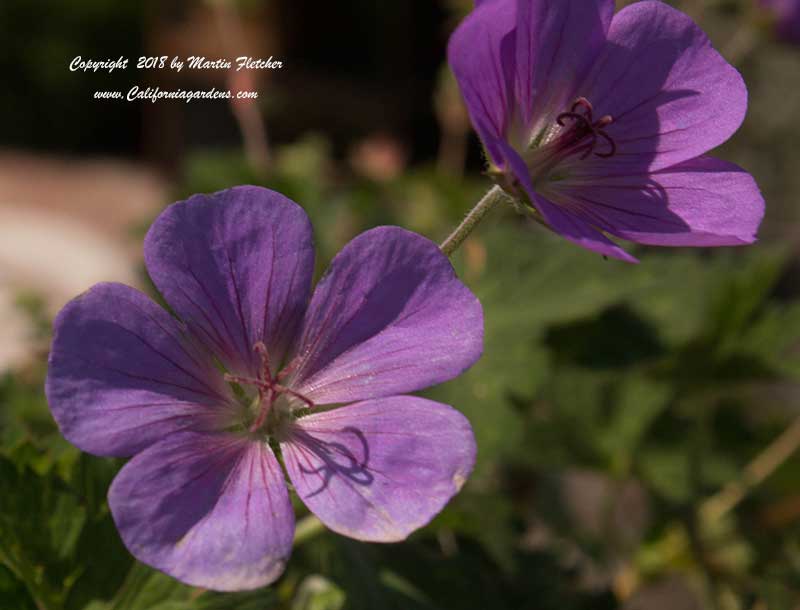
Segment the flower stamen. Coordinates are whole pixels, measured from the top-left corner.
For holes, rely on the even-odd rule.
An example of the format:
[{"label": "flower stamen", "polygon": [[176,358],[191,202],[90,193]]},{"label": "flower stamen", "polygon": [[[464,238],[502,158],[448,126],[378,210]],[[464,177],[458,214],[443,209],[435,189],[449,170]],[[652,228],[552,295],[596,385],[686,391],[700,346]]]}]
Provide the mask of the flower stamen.
[{"label": "flower stamen", "polygon": [[[570,127],[564,137],[571,145],[583,142],[588,137],[590,141],[578,147],[574,152],[584,151],[580,158],[582,160],[587,158],[593,153],[600,158],[608,158],[614,156],[618,150],[616,144],[610,135],[604,129],[614,121],[612,116],[606,115],[594,122],[593,115],[593,106],[585,97],[579,97],[575,101],[568,112],[564,112],[557,116],[556,121],[559,126],[567,127],[566,119],[571,121]],[[594,152],[599,138],[605,139],[609,146],[609,152]]]},{"label": "flower stamen", "polygon": [[225,374],[224,379],[229,383],[253,386],[258,390],[260,407],[259,412],[254,422],[249,428],[250,432],[256,432],[263,426],[274,404],[281,395],[288,395],[302,402],[309,408],[316,406],[313,401],[300,393],[280,383],[285,377],[293,372],[297,365],[295,361],[291,362],[284,370],[274,375],[272,373],[270,356],[266,345],[259,341],[253,347],[253,351],[260,355],[261,361],[261,367],[258,378]]}]

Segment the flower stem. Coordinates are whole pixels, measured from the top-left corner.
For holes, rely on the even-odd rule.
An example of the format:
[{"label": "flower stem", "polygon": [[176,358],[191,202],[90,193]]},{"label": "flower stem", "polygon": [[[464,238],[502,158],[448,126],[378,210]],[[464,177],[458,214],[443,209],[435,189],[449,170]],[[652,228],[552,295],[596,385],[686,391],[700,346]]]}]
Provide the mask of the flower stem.
[{"label": "flower stem", "polygon": [[701,510],[708,519],[713,520],[718,519],[737,506],[747,495],[750,491],[759,485],[772,474],[792,456],[800,447],[800,417],[797,417],[783,433],[750,463],[745,468],[740,479],[731,482],[720,492],[705,502]]},{"label": "flower stem", "polygon": [[494,207],[507,196],[499,186],[495,186],[481,199],[469,213],[463,221],[441,245],[440,250],[448,257],[452,255],[486,215]]},{"label": "flower stem", "polygon": [[320,520],[313,515],[308,515],[298,522],[295,529],[294,541],[294,545],[299,545],[313,538],[324,531],[324,527]]}]

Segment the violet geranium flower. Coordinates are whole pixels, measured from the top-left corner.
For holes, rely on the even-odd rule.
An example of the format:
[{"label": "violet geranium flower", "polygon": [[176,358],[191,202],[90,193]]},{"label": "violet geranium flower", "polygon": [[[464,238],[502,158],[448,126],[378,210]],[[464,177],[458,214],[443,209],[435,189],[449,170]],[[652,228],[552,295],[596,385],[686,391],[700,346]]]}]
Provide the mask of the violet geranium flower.
[{"label": "violet geranium flower", "polygon": [[566,238],[595,252],[632,262],[637,261],[609,239],[609,235],[643,244],[671,246],[727,246],[753,243],[765,206],[753,178],[736,165],[703,155],[726,140],[739,128],[747,107],[747,91],[739,73],[714,50],[705,34],[686,15],[658,1],[637,2],[614,15],[614,0],[481,0],[449,40],[449,61],[459,83],[474,126],[484,144],[490,164],[489,172],[505,190],[526,201],[538,219]]},{"label": "violet geranium flower", "polygon": [[463,485],[474,464],[475,442],[468,420],[449,406],[405,394],[457,376],[479,358],[482,348],[482,308],[473,294],[458,280],[447,258],[429,240],[397,227],[378,227],[355,238],[339,253],[309,300],[314,257],[310,222],[301,208],[278,193],[255,187],[238,187],[209,196],[198,195],[168,207],[151,227],[145,241],[145,260],[150,276],[177,318],[136,290],[120,284],[99,284],[69,303],[57,317],[46,388],[50,408],[65,437],[84,451],[101,456],[135,456],[120,470],[109,491],[109,507],[125,545],[136,558],[189,584],[224,591],[258,588],[281,575],[293,544],[294,516],[280,461],[301,500],[332,530],[363,541],[399,541],[429,521]]},{"label": "violet geranium flower", "polygon": [[775,32],[780,39],[789,43],[800,44],[800,0],[760,0],[760,5],[767,10],[773,15],[775,22]]}]

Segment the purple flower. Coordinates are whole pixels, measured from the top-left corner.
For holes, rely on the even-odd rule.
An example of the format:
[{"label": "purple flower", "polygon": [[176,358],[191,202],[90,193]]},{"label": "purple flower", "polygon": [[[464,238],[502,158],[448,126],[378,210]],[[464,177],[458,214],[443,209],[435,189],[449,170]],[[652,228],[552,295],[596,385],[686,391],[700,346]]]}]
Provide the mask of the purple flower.
[{"label": "purple flower", "polygon": [[110,508],[125,545],[139,560],[190,584],[218,590],[251,589],[270,583],[282,573],[293,544],[294,515],[277,450],[294,489],[307,506],[332,530],[363,541],[400,541],[432,519],[461,487],[473,467],[476,445],[467,419],[448,406],[406,394],[455,377],[478,360],[482,349],[482,310],[475,296],[459,281],[446,257],[429,240],[396,227],[378,227],[355,238],[339,253],[309,299],[314,262],[311,224],[302,209],[280,194],[255,187],[238,187],[209,196],[199,195],[171,206],[155,221],[144,242],[148,273],[178,319],[135,290],[120,284],[99,284],[67,305],[56,320],[46,389],[50,408],[65,437],[84,451],[103,456],[134,456],[120,471],[109,491]]},{"label": "purple flower", "polygon": [[800,0],[760,0],[761,6],[769,11],[774,15],[775,21],[775,31],[779,38],[790,43],[800,44]]},{"label": "purple flower", "polygon": [[720,246],[752,243],[763,215],[764,202],[751,176],[731,163],[702,155],[727,140],[740,126],[747,108],[747,91],[739,74],[712,48],[707,37],[686,15],[658,1],[637,2],[614,15],[614,0],[481,0],[452,36],[449,46],[449,61],[458,80],[474,125],[487,151],[491,173],[502,187],[518,196],[526,196],[539,220],[571,241],[599,253],[632,262],[636,260],[610,240],[606,234],[643,244],[674,246]]}]

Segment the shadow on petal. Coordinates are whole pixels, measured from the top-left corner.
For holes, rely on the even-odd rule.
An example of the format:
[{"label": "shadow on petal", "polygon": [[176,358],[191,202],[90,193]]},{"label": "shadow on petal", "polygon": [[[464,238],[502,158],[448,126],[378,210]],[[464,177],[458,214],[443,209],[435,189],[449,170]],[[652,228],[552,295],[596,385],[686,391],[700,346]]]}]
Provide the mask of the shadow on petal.
[{"label": "shadow on petal", "polygon": [[286,469],[298,495],[326,526],[337,532],[361,540],[382,542],[399,541],[429,522],[460,489],[471,472],[475,457],[475,443],[469,423],[460,413],[447,406],[417,397],[397,396],[388,398],[366,401],[303,417],[296,421],[289,438],[281,444]]}]

